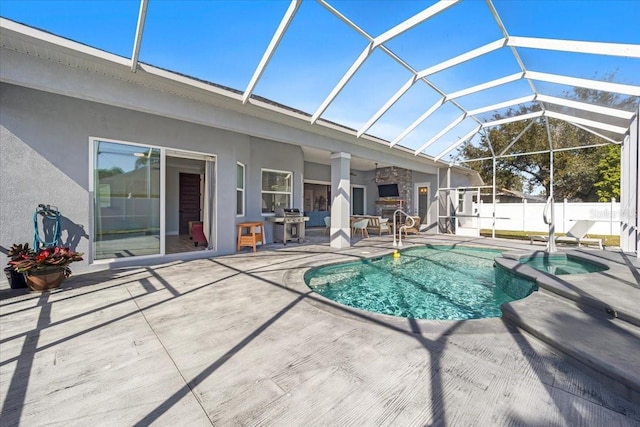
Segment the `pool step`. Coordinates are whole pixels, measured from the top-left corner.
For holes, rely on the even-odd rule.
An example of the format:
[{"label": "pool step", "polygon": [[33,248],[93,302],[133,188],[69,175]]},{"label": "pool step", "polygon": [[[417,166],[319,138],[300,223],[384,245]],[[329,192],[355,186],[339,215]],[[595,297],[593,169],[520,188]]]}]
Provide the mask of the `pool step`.
[{"label": "pool step", "polygon": [[640,328],[634,325],[614,318],[603,311],[584,305],[578,306],[574,302],[541,290],[524,299],[502,305],[503,318],[514,323],[520,328],[570,357],[569,359],[579,363],[600,380],[616,388],[623,397],[633,403],[640,405]]},{"label": "pool step", "polygon": [[[640,327],[640,316],[637,310],[629,309],[635,305],[632,300],[640,295],[632,293],[634,288],[627,286],[627,292],[622,294],[627,296],[631,299],[631,304],[622,305],[610,300],[610,296],[596,297],[582,291],[581,287],[576,285],[579,282],[574,278],[574,283],[570,283],[557,277],[546,275],[537,276],[537,282],[538,286],[546,291],[557,295],[562,298],[570,300],[576,304],[582,306],[588,306],[600,312],[607,313],[624,321]],[[599,276],[586,277],[582,275],[580,280],[598,280]],[[620,283],[615,283],[615,285],[620,287]]]}]

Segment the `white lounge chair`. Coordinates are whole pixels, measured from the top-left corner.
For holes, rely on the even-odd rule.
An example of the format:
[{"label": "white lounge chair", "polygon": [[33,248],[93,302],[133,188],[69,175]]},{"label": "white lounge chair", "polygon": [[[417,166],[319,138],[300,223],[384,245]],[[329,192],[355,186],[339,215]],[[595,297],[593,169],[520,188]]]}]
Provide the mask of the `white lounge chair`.
[{"label": "white lounge chair", "polygon": [[[577,243],[579,248],[583,244],[598,244],[599,249],[603,249],[603,241],[599,238],[593,238],[587,237],[587,234],[595,223],[595,221],[589,220],[577,220],[566,233],[566,236],[559,236],[555,237],[555,243]],[[531,245],[535,241],[539,241],[548,242],[548,236],[540,235],[530,235],[529,237]]]}]

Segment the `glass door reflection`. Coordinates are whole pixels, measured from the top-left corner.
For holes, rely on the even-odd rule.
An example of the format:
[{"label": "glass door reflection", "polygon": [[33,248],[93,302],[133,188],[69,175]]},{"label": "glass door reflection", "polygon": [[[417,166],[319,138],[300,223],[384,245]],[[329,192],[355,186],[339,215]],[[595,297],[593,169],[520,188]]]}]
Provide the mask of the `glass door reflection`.
[{"label": "glass door reflection", "polygon": [[95,260],[159,254],[161,250],[160,237],[160,150],[156,148],[95,140],[95,167],[94,171],[95,187],[95,197],[94,210],[95,214],[94,255]]}]

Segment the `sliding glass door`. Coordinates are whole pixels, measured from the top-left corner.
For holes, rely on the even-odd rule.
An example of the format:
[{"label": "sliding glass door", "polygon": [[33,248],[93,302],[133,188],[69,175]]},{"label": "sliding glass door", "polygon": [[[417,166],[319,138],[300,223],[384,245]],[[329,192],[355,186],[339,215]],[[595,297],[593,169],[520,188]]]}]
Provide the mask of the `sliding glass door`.
[{"label": "sliding glass door", "polygon": [[95,140],[94,145],[94,260],[161,254],[160,227],[161,217],[160,213],[161,205],[160,201],[161,177],[160,152],[159,148]]}]

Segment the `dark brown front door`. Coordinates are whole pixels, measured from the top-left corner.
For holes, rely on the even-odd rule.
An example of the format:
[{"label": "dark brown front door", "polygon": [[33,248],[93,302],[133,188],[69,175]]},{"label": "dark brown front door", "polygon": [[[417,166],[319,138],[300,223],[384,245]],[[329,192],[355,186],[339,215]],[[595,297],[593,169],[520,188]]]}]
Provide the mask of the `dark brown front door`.
[{"label": "dark brown front door", "polygon": [[188,234],[188,221],[200,221],[201,216],[200,215],[201,206],[200,202],[201,198],[200,189],[200,175],[196,174],[180,173],[179,176],[179,187],[180,191],[179,196],[179,230],[180,234],[184,235]]}]

